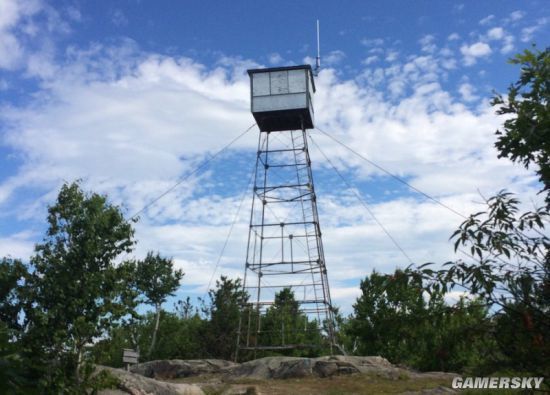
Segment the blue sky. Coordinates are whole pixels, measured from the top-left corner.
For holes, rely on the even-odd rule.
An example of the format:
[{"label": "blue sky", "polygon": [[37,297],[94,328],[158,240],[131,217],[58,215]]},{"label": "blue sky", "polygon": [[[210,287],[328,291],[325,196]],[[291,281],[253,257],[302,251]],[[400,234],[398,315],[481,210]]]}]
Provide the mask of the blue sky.
[{"label": "blue sky", "polygon": [[[247,68],[311,63],[315,56],[315,20],[320,19],[322,70],[318,77],[315,104],[318,126],[365,156],[463,214],[478,211],[481,199],[507,187],[527,200],[534,198],[538,187],[533,173],[495,157],[494,132],[502,122],[488,105],[492,91],[504,92],[520,71],[506,62],[512,55],[536,43],[540,49],[548,45],[550,15],[546,1],[432,1],[260,2],[92,1],[0,0],[0,255],[27,258],[44,233],[47,205],[52,203],[62,182],[82,178],[85,188],[107,194],[132,215],[253,123],[250,112]],[[244,192],[245,201],[215,275],[242,276],[251,193],[246,192],[258,135],[255,128],[201,173],[194,175],[140,216],[136,235],[139,241],[135,254],[141,258],[151,248],[171,257],[186,272],[179,295],[203,296]],[[360,279],[375,269],[384,273],[409,264],[316,149],[311,147],[331,290],[336,304],[348,311],[357,293]],[[416,263],[441,262],[456,258],[447,239],[462,218],[415,193],[315,131],[311,135],[370,206],[378,219]]]}]

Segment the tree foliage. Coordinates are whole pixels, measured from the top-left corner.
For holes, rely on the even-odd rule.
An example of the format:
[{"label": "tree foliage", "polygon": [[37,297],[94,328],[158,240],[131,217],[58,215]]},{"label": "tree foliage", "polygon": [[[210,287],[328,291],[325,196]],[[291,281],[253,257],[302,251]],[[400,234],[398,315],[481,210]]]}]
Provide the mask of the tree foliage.
[{"label": "tree foliage", "polygon": [[515,162],[520,162],[527,168],[534,164],[538,166],[537,173],[543,185],[543,190],[548,193],[546,201],[550,207],[550,67],[550,47],[542,51],[534,51],[526,50],[509,61],[513,64],[521,65],[521,74],[519,79],[511,85],[506,98],[496,94],[492,101],[493,106],[498,106],[497,114],[509,116],[504,122],[502,130],[497,131],[497,140],[495,144],[499,152],[499,157],[506,157]]},{"label": "tree foliage", "polygon": [[6,330],[11,330],[13,335],[15,331],[21,329],[19,318],[22,308],[21,287],[28,275],[27,267],[18,259],[6,258],[0,259],[0,320],[5,326]]},{"label": "tree foliage", "polygon": [[205,308],[205,312],[209,318],[207,333],[206,349],[209,355],[216,356],[220,358],[233,359],[236,348],[236,339],[239,322],[240,308],[242,302],[246,303],[248,296],[241,283],[240,279],[230,279],[222,275],[216,282],[216,288],[209,291],[210,305]]},{"label": "tree foliage", "polygon": [[472,259],[468,261],[459,260],[447,263],[442,270],[431,270],[428,264],[420,268],[420,273],[432,281],[426,287],[432,292],[446,292],[456,288],[463,289],[477,296],[494,312],[493,321],[493,331],[503,357],[497,364],[523,370],[527,369],[540,372],[541,368],[547,373],[550,350],[549,346],[550,320],[550,239],[544,232],[550,214],[543,208],[521,214],[518,207],[519,202],[511,193],[501,192],[486,201],[486,210],[471,215],[452,236],[455,242],[455,250],[460,250],[471,255]]},{"label": "tree foliage", "polygon": [[[235,280],[222,276],[216,282],[216,286],[208,292],[208,301],[202,301],[202,309],[192,305],[189,297],[176,303],[175,312],[161,311],[158,330],[159,334],[158,342],[151,353],[142,355],[141,361],[160,359],[185,359],[212,358],[233,359],[235,350],[241,297],[247,299],[248,295],[243,290],[239,279]],[[129,321],[124,325],[114,328],[108,338],[98,343],[94,349],[94,353],[99,362],[113,366],[121,366],[122,348],[130,346],[145,349],[150,348],[153,333],[155,329],[157,320],[156,313],[149,313],[138,319]]]},{"label": "tree foliage", "polygon": [[427,264],[419,269],[419,273],[430,281],[425,289],[442,293],[458,287],[478,296],[493,314],[491,321],[491,332],[500,349],[500,356],[495,365],[501,368],[506,367],[548,376],[550,372],[550,259],[550,239],[546,230],[549,219],[550,197],[550,53],[548,48],[543,51],[525,51],[514,58],[510,62],[522,65],[520,79],[510,86],[506,100],[500,95],[494,96],[492,104],[497,107],[497,114],[506,115],[502,131],[498,131],[496,145],[500,157],[506,157],[529,168],[533,164],[538,166],[536,171],[542,184],[541,192],[547,192],[545,207],[535,207],[531,210],[522,211],[520,202],[513,194],[503,191],[485,201],[485,209],[469,216],[452,235],[455,250],[470,256],[467,261],[461,260],[449,262],[440,270],[433,270]]},{"label": "tree foliage", "polygon": [[487,346],[486,338],[477,336],[483,329],[487,312],[479,303],[463,300],[451,307],[444,302],[444,292],[434,292],[427,297],[421,276],[409,270],[397,270],[391,275],[374,272],[360,283],[361,294],[354,305],[354,314],[345,327],[347,334],[356,341],[356,353],[360,355],[380,355],[395,363],[406,364],[421,370],[462,370],[477,364],[481,348]]},{"label": "tree foliage", "polygon": [[179,286],[184,274],[182,270],[174,270],[173,266],[174,264],[172,259],[161,257],[159,253],[148,252],[145,259],[137,261],[135,272],[135,282],[137,289],[144,297],[144,302],[155,307],[155,324],[149,349],[147,355],[151,355],[155,347],[160,322],[161,308],[167,297],[173,295]]},{"label": "tree foliage", "polygon": [[123,266],[116,267],[113,262],[120,254],[131,251],[134,242],[132,225],[123,216],[119,208],[109,203],[105,197],[94,193],[84,193],[77,182],[63,185],[58,195],[56,203],[48,208],[48,228],[44,240],[35,246],[35,253],[30,259],[29,270],[19,262],[3,260],[1,267],[2,279],[3,293],[8,296],[0,308],[15,328],[20,322],[15,321],[18,308],[23,312],[21,326],[18,335],[20,353],[39,386],[55,392],[54,388],[69,388],[80,385],[85,349],[94,339],[107,334],[119,319],[134,308],[132,301],[135,296],[128,290],[127,283],[129,277]]},{"label": "tree foliage", "polygon": [[299,346],[315,346],[315,348],[307,347],[303,349],[295,349],[285,350],[270,354],[279,354],[291,356],[317,356],[321,349],[318,349],[324,345],[321,337],[320,326],[323,324],[315,320],[310,320],[306,314],[300,311],[299,305],[291,288],[284,288],[275,294],[273,305],[268,309],[262,319],[262,326],[260,344],[286,346],[290,345]]},{"label": "tree foliage", "polygon": [[[197,313],[184,317],[176,313],[161,311],[161,317],[158,331],[159,335],[156,346],[150,355],[146,354],[140,356],[140,363],[150,360],[171,359],[198,359],[207,357],[205,352],[206,342],[205,333],[207,329],[208,322]],[[153,312],[144,315],[140,320],[135,320],[127,325],[123,325],[113,328],[109,336],[95,344],[93,350],[94,357],[97,363],[115,367],[123,367],[122,360],[122,348],[136,348],[133,337],[138,340],[137,348],[147,350],[150,346],[157,316]]]}]

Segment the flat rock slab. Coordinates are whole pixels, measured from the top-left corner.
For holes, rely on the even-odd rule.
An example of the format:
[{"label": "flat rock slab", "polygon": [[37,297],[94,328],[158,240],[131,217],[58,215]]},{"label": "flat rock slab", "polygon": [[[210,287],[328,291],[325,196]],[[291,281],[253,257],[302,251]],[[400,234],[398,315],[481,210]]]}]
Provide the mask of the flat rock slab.
[{"label": "flat rock slab", "polygon": [[378,356],[363,357],[361,356],[329,356],[315,359],[314,371],[321,377],[329,377],[335,375],[358,373],[374,374],[386,378],[394,379],[398,378],[402,373],[401,369],[394,366],[386,359]]},{"label": "flat rock slab", "polygon": [[261,379],[279,379],[303,377],[311,376],[313,364],[311,359],[307,358],[289,357],[268,357],[242,363],[241,365],[225,370],[224,379],[242,378]]},{"label": "flat rock slab", "polygon": [[214,359],[202,359],[198,360],[161,360],[151,361],[135,365],[130,368],[131,372],[139,374],[146,377],[161,379],[171,379],[182,378],[207,374],[220,373],[228,369],[238,366],[238,364],[229,361]]},{"label": "flat rock slab", "polygon": [[316,358],[288,357],[268,357],[250,361],[240,364],[228,361],[215,359],[185,360],[159,360],[142,363],[131,367],[131,372],[147,377],[165,380],[214,374],[226,381],[245,378],[264,380],[269,379],[281,379],[311,377],[329,377],[356,373],[371,374],[380,377],[393,380],[404,378],[419,379],[452,379],[457,374],[438,372],[419,373],[408,369],[395,366],[384,358],[377,356],[327,356]]},{"label": "flat rock slab", "polygon": [[[417,373],[401,368],[396,367],[384,358],[376,356],[370,357],[346,356],[328,356],[330,357],[310,358],[286,357],[268,357],[246,362],[235,367],[226,369],[224,375],[225,380],[244,378],[259,379],[279,379],[309,377],[313,376],[320,377],[327,377],[357,373],[372,374],[389,379],[398,379],[404,377],[426,377],[421,373]],[[440,373],[430,373],[430,378],[435,378]],[[442,373],[446,378],[456,376],[451,374]]]},{"label": "flat rock slab", "polygon": [[[167,387],[152,389],[139,383],[133,384],[134,392],[129,392],[137,395],[150,394],[200,394],[200,386],[206,391],[210,388],[226,395],[259,394],[259,388],[263,385],[270,385],[265,383],[257,387],[253,384],[247,384],[247,380],[255,380],[325,378],[356,374],[372,375],[387,380],[417,380],[428,379],[449,381],[458,375],[452,373],[438,372],[432,372],[420,373],[406,368],[393,365],[386,359],[378,356],[328,356],[316,358],[288,357],[268,357],[250,361],[240,364],[222,360],[212,359],[190,360],[163,360],[146,362],[132,367],[132,377],[142,375],[144,380],[150,380],[156,383],[160,383],[150,378],[166,380],[190,377],[197,377],[204,382],[193,385],[164,383]],[[441,395],[457,393],[446,386],[436,388],[407,392],[401,395]],[[126,387],[131,387],[124,378]]]},{"label": "flat rock slab", "polygon": [[112,368],[98,365],[96,371],[106,370],[120,381],[117,390],[108,389],[99,392],[100,395],[130,394],[135,395],[205,395],[201,388],[195,385],[187,384],[175,384],[158,381],[141,375],[125,371],[126,370]]}]

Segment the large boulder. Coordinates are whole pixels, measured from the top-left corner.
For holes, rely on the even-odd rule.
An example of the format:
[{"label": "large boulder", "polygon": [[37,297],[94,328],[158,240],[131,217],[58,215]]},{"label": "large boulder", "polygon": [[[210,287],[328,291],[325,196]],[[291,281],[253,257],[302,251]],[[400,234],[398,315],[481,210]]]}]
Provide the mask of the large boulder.
[{"label": "large boulder", "polygon": [[102,366],[97,366],[96,373],[105,370],[118,379],[119,382],[117,390],[104,390],[99,392],[100,395],[130,394],[135,395],[205,395],[199,386],[188,384],[177,384],[162,382],[123,370]]},{"label": "large boulder", "polygon": [[308,358],[288,357],[266,357],[246,362],[237,367],[226,370],[226,378],[240,378],[244,377],[254,379],[284,379],[296,377],[304,377],[312,375],[312,360]]},{"label": "large boulder", "polygon": [[[246,379],[261,380],[317,377],[321,378],[354,374],[365,374],[391,380],[412,379],[435,379],[450,380],[457,374],[438,372],[419,373],[406,368],[393,365],[386,359],[378,356],[328,356],[316,358],[286,357],[267,357],[239,364],[227,361],[211,359],[193,360],[163,360],[146,362],[132,367],[130,371],[144,376],[161,380],[197,376],[202,376],[199,380],[204,388],[229,385],[227,389],[228,393],[254,393],[249,385],[239,384],[240,380]],[[427,391],[413,392],[424,395],[437,395],[447,393],[449,389],[443,387]]]},{"label": "large boulder", "polygon": [[364,357],[358,356],[328,356],[316,358],[282,357],[268,357],[250,361],[225,369],[224,380],[244,378],[259,379],[275,379],[296,378],[313,376],[320,377],[327,377],[357,373],[369,374],[388,379],[419,378],[449,379],[455,377],[455,374],[438,372],[418,373],[411,370],[394,366],[387,359],[377,356]]},{"label": "large boulder", "polygon": [[346,374],[359,373],[359,369],[352,363],[348,361],[333,360],[329,359],[325,360],[321,359],[317,359],[314,364],[313,371],[315,374],[321,377],[329,377],[337,375],[342,375]]},{"label": "large boulder", "polygon": [[239,366],[226,370],[225,379],[240,378],[263,379],[281,378],[304,377],[312,375],[312,367],[311,360],[307,358],[291,357],[267,357],[243,363]]},{"label": "large boulder", "polygon": [[370,374],[391,379],[396,379],[403,375],[403,369],[398,368],[391,364],[387,359],[377,356],[370,356],[366,357],[358,356],[329,356],[314,359],[316,361],[314,370],[322,377],[326,377],[336,375],[355,373],[361,373]]},{"label": "large boulder", "polygon": [[196,376],[205,374],[220,373],[230,368],[238,366],[238,364],[229,361],[214,359],[202,359],[198,360],[158,360],[146,362],[135,365],[130,368],[131,372],[139,374],[146,377],[162,379],[170,379]]},{"label": "large boulder", "polygon": [[312,376],[329,377],[336,375],[340,375],[356,373],[366,373],[375,374],[387,378],[398,378],[402,373],[402,369],[396,368],[384,358],[378,357],[364,357],[330,356],[331,357],[309,358],[287,357],[268,357],[246,362],[236,367],[227,369],[225,377],[230,378],[274,379],[283,378],[295,378]]}]

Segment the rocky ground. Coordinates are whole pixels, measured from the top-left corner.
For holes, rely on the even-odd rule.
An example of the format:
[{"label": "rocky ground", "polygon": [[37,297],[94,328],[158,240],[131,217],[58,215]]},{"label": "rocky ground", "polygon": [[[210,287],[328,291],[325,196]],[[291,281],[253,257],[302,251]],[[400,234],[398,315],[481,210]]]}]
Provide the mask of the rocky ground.
[{"label": "rocky ground", "polygon": [[394,366],[385,359],[380,357],[331,356],[316,358],[268,357],[239,364],[227,361],[211,359],[195,360],[165,360],[148,362],[132,366],[130,373],[119,369],[105,368],[119,379],[120,383],[117,390],[102,391],[102,395],[119,394],[147,395],[152,394],[165,395],[180,394],[193,395],[270,394],[325,394],[329,395],[344,394],[451,394],[456,392],[449,388],[455,374],[438,372],[420,373],[401,367]]}]

